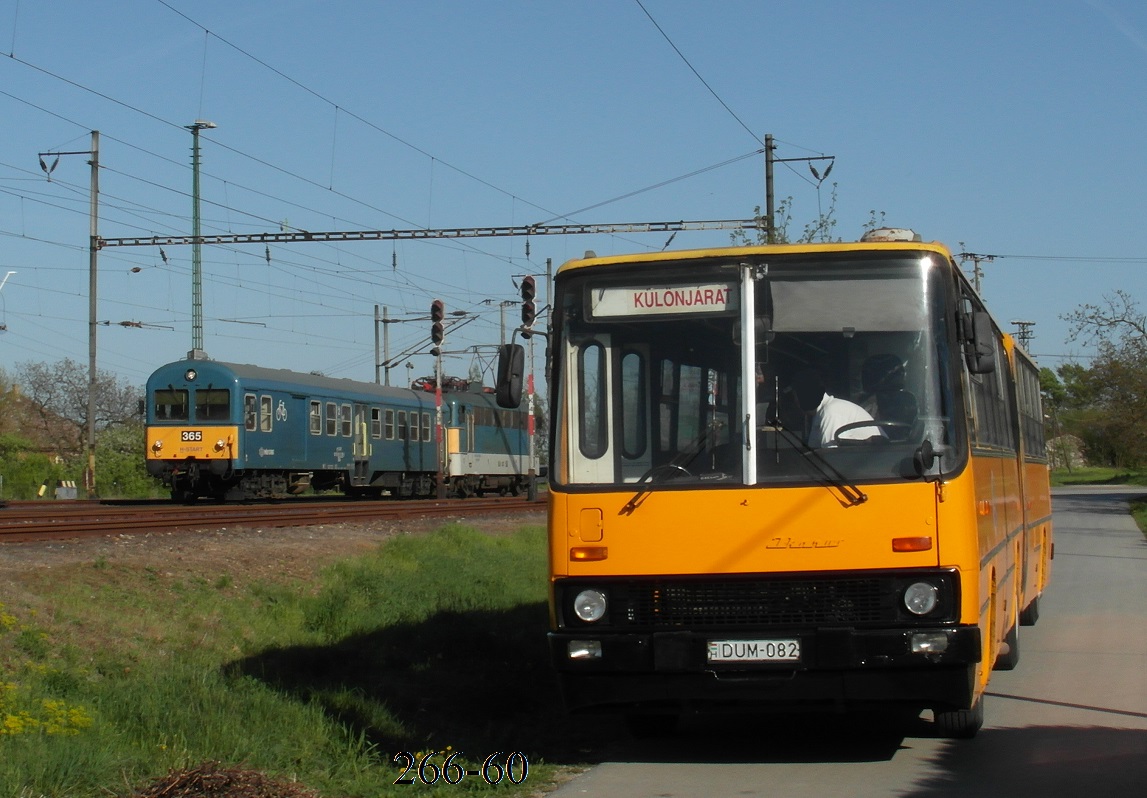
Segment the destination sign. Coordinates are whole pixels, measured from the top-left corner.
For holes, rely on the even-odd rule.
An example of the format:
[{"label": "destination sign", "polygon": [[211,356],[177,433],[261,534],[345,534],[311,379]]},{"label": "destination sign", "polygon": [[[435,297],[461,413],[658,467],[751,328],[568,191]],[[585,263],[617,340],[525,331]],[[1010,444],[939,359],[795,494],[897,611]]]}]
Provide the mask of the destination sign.
[{"label": "destination sign", "polygon": [[635,286],[594,288],[590,290],[590,311],[593,318],[631,316],[655,316],[689,314],[720,313],[736,310],[738,300],[738,286],[733,283],[708,283],[668,286]]}]

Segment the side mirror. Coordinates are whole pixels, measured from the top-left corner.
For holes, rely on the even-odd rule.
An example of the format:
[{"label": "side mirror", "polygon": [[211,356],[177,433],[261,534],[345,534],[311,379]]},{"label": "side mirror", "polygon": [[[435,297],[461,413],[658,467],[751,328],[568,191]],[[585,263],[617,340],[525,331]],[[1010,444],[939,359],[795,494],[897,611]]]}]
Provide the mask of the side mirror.
[{"label": "side mirror", "polygon": [[929,439],[925,439],[920,446],[914,453],[914,465],[918,475],[923,476],[931,469],[935,462],[936,458],[936,453]]},{"label": "side mirror", "polygon": [[510,343],[501,345],[498,350],[498,357],[496,383],[495,391],[497,404],[501,407],[514,409],[520,406],[522,398],[525,357],[525,351],[523,345]]},{"label": "side mirror", "polygon": [[[965,357],[969,371],[974,374],[984,374],[993,372],[995,368],[994,355],[994,331],[990,317],[985,311],[974,311],[971,315],[971,335],[965,342]],[[968,330],[967,317],[965,317],[965,334]]]}]

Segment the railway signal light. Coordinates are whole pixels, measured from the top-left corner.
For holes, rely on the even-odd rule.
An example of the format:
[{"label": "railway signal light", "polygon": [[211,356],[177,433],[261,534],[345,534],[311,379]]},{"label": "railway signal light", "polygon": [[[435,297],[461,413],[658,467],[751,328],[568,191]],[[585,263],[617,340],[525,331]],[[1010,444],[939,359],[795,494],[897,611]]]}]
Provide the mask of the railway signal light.
[{"label": "railway signal light", "polygon": [[438,299],[432,301],[430,314],[432,323],[431,334],[431,339],[436,348],[442,344],[444,340],[444,322],[445,310],[444,303]]},{"label": "railway signal light", "polygon": [[536,289],[535,278],[532,276],[525,276],[522,281],[521,288],[521,296],[522,300],[521,309],[521,315],[523,326],[530,327],[536,319],[536,308],[534,300],[536,296]]}]

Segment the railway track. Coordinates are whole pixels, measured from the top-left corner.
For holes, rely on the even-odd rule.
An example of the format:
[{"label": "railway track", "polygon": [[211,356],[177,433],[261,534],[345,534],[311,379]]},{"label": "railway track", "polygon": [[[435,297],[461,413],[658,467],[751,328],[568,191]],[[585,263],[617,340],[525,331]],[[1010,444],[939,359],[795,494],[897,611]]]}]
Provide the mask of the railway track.
[{"label": "railway track", "polygon": [[180,505],[163,502],[116,502],[79,500],[72,502],[10,502],[0,509],[0,544],[168,531],[215,529],[225,527],[283,527],[457,516],[494,513],[523,513],[543,509],[544,503],[506,497],[462,500],[376,501],[329,501],[300,499],[274,503],[227,505],[206,504]]}]

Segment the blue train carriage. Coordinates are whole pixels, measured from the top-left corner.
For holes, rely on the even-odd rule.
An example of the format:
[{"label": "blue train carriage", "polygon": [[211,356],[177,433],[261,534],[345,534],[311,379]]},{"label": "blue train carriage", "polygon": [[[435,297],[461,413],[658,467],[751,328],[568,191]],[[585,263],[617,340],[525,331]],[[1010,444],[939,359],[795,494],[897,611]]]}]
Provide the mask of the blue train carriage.
[{"label": "blue train carriage", "polygon": [[[206,495],[219,501],[264,498],[335,489],[354,496],[430,497],[436,495],[437,471],[434,393],[258,367],[203,360],[184,360],[161,367],[148,380],[146,460],[149,472],[170,488],[173,500],[190,501]],[[521,455],[531,444],[516,433],[523,411],[498,411],[484,392],[444,399],[443,420],[457,419],[457,432],[445,429],[445,443],[456,442],[447,472],[448,483],[459,496],[495,489],[515,493],[525,484],[527,469],[516,475],[506,470],[524,466]],[[466,471],[474,467],[494,469],[489,473]]]}]

